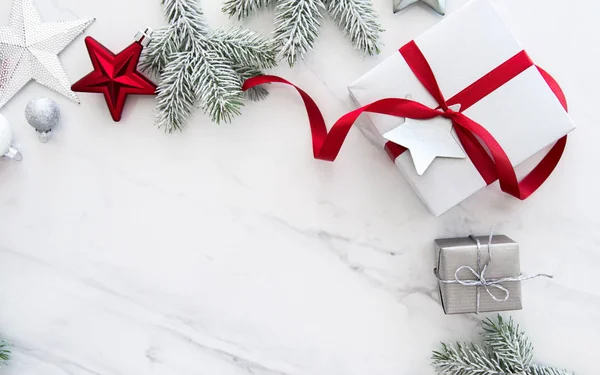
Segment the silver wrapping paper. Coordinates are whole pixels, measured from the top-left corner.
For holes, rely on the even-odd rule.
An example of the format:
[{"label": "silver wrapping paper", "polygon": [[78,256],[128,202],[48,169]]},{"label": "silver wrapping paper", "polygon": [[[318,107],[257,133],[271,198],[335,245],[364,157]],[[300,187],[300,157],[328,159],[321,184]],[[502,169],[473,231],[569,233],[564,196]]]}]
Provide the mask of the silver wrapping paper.
[{"label": "silver wrapping paper", "polygon": [[[518,310],[522,309],[521,281],[509,281],[501,284],[510,292],[508,300],[501,302],[495,301],[489,296],[484,287],[466,286],[458,284],[447,284],[439,281],[441,301],[445,314],[454,314],[473,313],[477,312],[477,288],[480,288],[480,301],[479,312],[488,312]],[[455,271],[463,266],[468,266],[478,271],[477,256],[477,246],[475,241],[467,236],[463,238],[439,239],[435,240],[435,262],[441,280],[455,280]],[[496,279],[521,275],[519,247],[517,243],[505,235],[494,235],[490,249],[492,256],[492,261],[488,267],[485,274],[486,279]],[[487,250],[488,236],[478,237],[481,244],[480,255],[481,266],[485,264],[489,259]],[[458,275],[461,280],[476,280],[474,275],[464,268]],[[500,298],[504,298],[503,292],[491,287],[490,291]]]}]

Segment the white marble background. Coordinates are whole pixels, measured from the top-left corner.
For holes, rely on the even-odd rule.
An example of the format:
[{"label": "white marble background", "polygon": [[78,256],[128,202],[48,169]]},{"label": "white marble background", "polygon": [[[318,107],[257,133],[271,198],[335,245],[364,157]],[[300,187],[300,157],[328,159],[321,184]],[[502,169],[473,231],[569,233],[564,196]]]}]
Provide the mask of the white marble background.
[{"label": "white marble background", "polygon": [[[297,95],[288,88],[273,86],[270,99],[249,105],[234,123],[217,127],[199,112],[182,134],[166,135],[152,125],[153,98],[130,98],[121,124],[112,122],[101,95],[81,94],[82,104],[78,106],[36,84],[30,84],[3,109],[26,159],[20,163],[0,161],[0,335],[12,343],[15,358],[0,373],[8,375],[134,375],[141,374],[370,375],[434,374],[429,365],[430,354],[440,341],[476,339],[477,316],[444,316],[437,300],[436,283],[431,273],[433,265],[432,242],[435,237],[485,233],[492,224],[522,244],[522,268],[529,272],[553,272],[555,280],[534,280],[524,286],[525,310],[513,314],[535,341],[538,362],[569,368],[580,374],[597,374],[597,353],[600,330],[600,296],[597,273],[600,269],[597,169],[600,161],[597,100],[600,39],[598,31],[599,2],[591,0],[495,0],[496,6],[538,64],[553,73],[568,95],[572,115],[579,126],[557,171],[543,188],[526,202],[518,202],[491,186],[438,219],[430,215],[386,156],[353,129],[336,164],[313,161],[307,122]],[[365,59],[355,52],[329,19],[325,21],[314,52],[293,70],[283,65],[273,71],[305,87],[316,98],[329,122],[353,108],[345,86],[400,46],[442,19],[421,4],[393,16],[390,0],[373,0],[386,29],[382,56]],[[97,22],[86,31],[117,52],[129,44],[137,29],[164,24],[159,0],[36,0],[45,21],[95,15]],[[42,94],[57,100],[63,111],[62,123],[49,144],[41,144],[22,116],[27,101]],[[81,37],[60,55],[72,81],[92,69]],[[221,0],[203,0],[210,25],[236,23],[220,13]],[[267,11],[247,23],[247,27],[269,33],[272,15]],[[0,0],[0,24],[7,23],[11,0]],[[459,8],[467,0],[448,0],[449,13]]]}]

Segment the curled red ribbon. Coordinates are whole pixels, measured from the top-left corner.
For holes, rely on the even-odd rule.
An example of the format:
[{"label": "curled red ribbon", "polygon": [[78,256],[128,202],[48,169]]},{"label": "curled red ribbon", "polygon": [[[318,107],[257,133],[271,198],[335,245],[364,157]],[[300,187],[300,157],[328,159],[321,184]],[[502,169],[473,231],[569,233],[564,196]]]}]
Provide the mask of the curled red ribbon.
[{"label": "curled red ribbon", "polygon": [[[417,78],[438,103],[440,107],[433,109],[409,99],[391,98],[379,100],[350,112],[341,117],[328,132],[324,119],[318,107],[311,97],[298,87],[284,79],[276,76],[260,76],[249,79],[243,84],[243,90],[247,90],[258,85],[268,83],[283,83],[294,87],[301,96],[306,108],[312,133],[313,152],[316,159],[331,161],[335,160],[351,127],[362,113],[367,112],[416,119],[429,119],[440,116],[451,119],[459,139],[465,151],[481,175],[488,185],[499,179],[502,191],[522,200],[526,199],[540,187],[555,169],[565,149],[567,137],[561,138],[535,168],[519,183],[513,167],[503,148],[485,128],[462,113],[464,111],[524,71],[535,65],[523,50],[448,100],[445,99],[428,62],[414,41],[402,47],[400,52]],[[539,68],[540,72],[565,109],[567,110],[566,99],[558,84],[548,73]],[[393,160],[407,150],[401,146],[388,141],[385,148]],[[455,112],[448,107],[456,104],[461,104],[461,111]]]}]

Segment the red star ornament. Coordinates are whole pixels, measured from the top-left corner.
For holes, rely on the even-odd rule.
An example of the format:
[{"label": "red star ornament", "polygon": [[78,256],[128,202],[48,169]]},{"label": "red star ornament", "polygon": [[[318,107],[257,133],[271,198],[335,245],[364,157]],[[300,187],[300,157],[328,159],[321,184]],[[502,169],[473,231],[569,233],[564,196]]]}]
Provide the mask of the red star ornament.
[{"label": "red star ornament", "polygon": [[126,99],[129,94],[144,95],[155,95],[157,87],[154,83],[140,73],[137,68],[142,50],[148,40],[147,35],[143,34],[142,38],[136,41],[116,55],[92,37],[86,37],[85,42],[94,70],[73,85],[72,90],[76,92],[103,93],[114,122],[120,121]]}]

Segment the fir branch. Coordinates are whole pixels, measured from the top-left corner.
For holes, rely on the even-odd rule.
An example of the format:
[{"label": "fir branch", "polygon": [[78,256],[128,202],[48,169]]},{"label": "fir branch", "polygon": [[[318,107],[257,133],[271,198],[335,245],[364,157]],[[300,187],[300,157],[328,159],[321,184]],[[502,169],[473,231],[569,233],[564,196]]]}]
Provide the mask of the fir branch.
[{"label": "fir branch", "polygon": [[0,363],[8,361],[11,357],[11,353],[9,347],[9,345],[4,341],[0,341]]},{"label": "fir branch", "polygon": [[205,21],[203,13],[196,0],[162,0],[164,7],[166,17],[169,22],[169,26],[177,36],[175,38],[176,44],[174,48],[178,48],[178,51],[189,51],[194,47],[195,41],[208,33],[208,27]]},{"label": "fir branch", "polygon": [[317,37],[324,6],[321,0],[278,0],[275,10],[275,21],[274,38],[281,46],[280,55],[287,60],[288,64],[292,67],[296,62],[298,57],[304,58],[305,53],[312,48]]},{"label": "fir branch", "polygon": [[573,373],[566,370],[553,368],[552,367],[535,365],[531,365],[528,369],[527,374],[532,375],[573,375]]},{"label": "fir branch", "polygon": [[[162,0],[169,25],[159,29],[143,57],[141,68],[160,73],[156,111],[156,122],[159,127],[164,127],[167,132],[181,130],[194,107],[199,105],[210,117],[213,122],[229,122],[234,116],[239,115],[244,94],[241,90],[242,82],[248,78],[262,74],[260,69],[273,67],[276,63],[277,47],[275,42],[250,31],[239,28],[225,28],[211,31],[207,28],[201,11],[196,0]],[[256,88],[248,91],[248,96],[253,99],[260,99],[267,95],[265,88]]]},{"label": "fir branch", "polygon": [[171,61],[163,71],[157,97],[157,112],[156,122],[159,127],[164,127],[167,132],[182,130],[196,103],[208,114],[215,123],[228,122],[235,116],[239,115],[243,97],[240,78],[224,59],[216,53],[208,50],[195,51],[176,53]]},{"label": "fir branch", "polygon": [[189,77],[195,77],[195,72],[192,70],[197,60],[192,52],[180,52],[172,55],[172,59],[165,67],[161,75],[161,85],[158,86],[156,113],[156,123],[159,128],[164,127],[167,132],[172,132],[176,130],[182,130],[188,117],[193,109],[197,99],[196,95],[197,83],[195,79],[189,79]]},{"label": "fir branch", "polygon": [[523,332],[511,319],[507,322],[499,315],[496,322],[489,319],[483,321],[484,349],[474,344],[459,344],[455,346],[442,344],[442,351],[433,351],[432,364],[440,375],[574,375],[564,370],[532,364],[533,347]]},{"label": "fir branch", "polygon": [[272,67],[276,65],[276,44],[271,40],[266,38],[255,32],[241,28],[220,28],[210,32],[205,40],[212,45],[212,49],[220,53],[226,58],[239,65],[257,66],[264,69]]},{"label": "fir branch", "polygon": [[380,54],[379,41],[379,35],[383,30],[378,20],[378,16],[374,10],[370,0],[327,0],[326,2],[329,12],[357,49],[361,50],[368,55]]},{"label": "fir branch", "polygon": [[151,43],[144,49],[140,65],[141,70],[150,72],[154,74],[160,74],[166,66],[169,60],[169,57],[176,52],[176,47],[178,43],[176,29],[168,26],[164,26],[154,31],[151,38]]},{"label": "fir branch", "polygon": [[224,5],[222,11],[230,16],[230,17],[235,16],[239,19],[245,18],[251,13],[259,8],[267,6],[272,0],[226,0]]},{"label": "fir branch", "polygon": [[506,375],[498,362],[488,357],[484,349],[474,344],[468,345],[469,344],[458,343],[454,346],[448,345],[442,343],[442,351],[433,351],[432,363],[439,374],[450,375]]},{"label": "fir branch", "polygon": [[161,0],[164,7],[165,16],[170,24],[174,24],[182,22],[188,23],[198,29],[207,29],[207,26],[205,22],[203,13],[199,5],[197,0]]},{"label": "fir branch", "polygon": [[206,48],[202,48],[198,53],[198,59],[192,68],[198,82],[197,86],[197,91],[200,107],[211,117],[212,121],[217,123],[226,122],[230,122],[232,118],[241,113],[240,109],[242,105],[243,95],[241,88],[241,82],[240,78],[233,69],[230,62],[217,53]]},{"label": "fir branch", "polygon": [[274,37],[281,49],[279,57],[286,59],[289,65],[293,66],[299,58],[304,58],[305,53],[313,48],[323,16],[323,12],[328,11],[354,45],[358,49],[369,55],[380,53],[379,36],[383,30],[370,0],[226,0],[222,11],[231,17],[236,15],[238,19],[247,17],[251,12],[275,2]]},{"label": "fir branch", "polygon": [[501,359],[511,370],[511,372],[519,373],[523,372],[531,365],[533,357],[533,347],[524,333],[519,326],[515,324],[511,317],[507,323],[499,315],[497,323],[489,319],[483,321],[483,329],[484,343],[494,355]]},{"label": "fir branch", "polygon": [[[244,82],[250,78],[257,76],[263,75],[263,72],[259,68],[251,66],[235,65],[233,68],[239,76],[243,85]],[[260,85],[251,88],[246,91],[245,92],[246,97],[254,101],[265,99],[269,94],[268,90],[264,89],[264,85]]]}]

